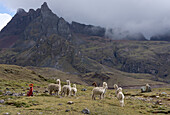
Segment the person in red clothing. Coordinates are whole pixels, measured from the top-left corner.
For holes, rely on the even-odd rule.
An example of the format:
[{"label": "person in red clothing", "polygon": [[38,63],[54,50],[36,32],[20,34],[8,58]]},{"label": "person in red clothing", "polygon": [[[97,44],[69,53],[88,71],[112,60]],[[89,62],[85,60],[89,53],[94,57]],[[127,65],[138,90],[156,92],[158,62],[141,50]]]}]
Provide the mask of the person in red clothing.
[{"label": "person in red clothing", "polygon": [[27,96],[33,96],[33,84],[31,84],[29,85],[30,89],[27,93]]}]

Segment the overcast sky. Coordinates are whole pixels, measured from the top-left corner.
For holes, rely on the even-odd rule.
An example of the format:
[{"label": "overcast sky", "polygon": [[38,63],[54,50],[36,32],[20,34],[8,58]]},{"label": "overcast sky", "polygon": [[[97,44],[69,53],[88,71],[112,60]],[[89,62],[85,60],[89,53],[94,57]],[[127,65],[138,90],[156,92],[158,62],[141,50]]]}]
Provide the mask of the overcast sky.
[{"label": "overcast sky", "polygon": [[[124,30],[129,30],[132,32],[141,32],[147,37],[151,36],[155,34],[167,31],[170,27],[170,0],[46,0],[49,6],[55,14],[56,13],[59,17],[63,17],[66,20],[70,22],[75,21],[87,24],[97,25],[105,27],[116,28],[120,28]],[[7,12],[4,12],[0,11],[0,14],[5,13],[12,15],[19,8],[23,8],[27,11],[31,8],[35,9],[40,7],[44,0],[0,0],[0,10],[2,10],[2,4],[3,6],[3,10],[5,7]],[[1,14],[0,17],[2,17]]]}]

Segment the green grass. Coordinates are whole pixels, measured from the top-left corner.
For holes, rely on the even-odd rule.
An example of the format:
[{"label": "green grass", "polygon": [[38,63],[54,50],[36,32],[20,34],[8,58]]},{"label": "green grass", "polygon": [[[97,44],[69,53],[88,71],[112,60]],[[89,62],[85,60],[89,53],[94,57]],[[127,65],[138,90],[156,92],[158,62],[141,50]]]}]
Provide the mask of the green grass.
[{"label": "green grass", "polygon": [[[60,71],[55,69],[47,68],[27,67],[23,67],[12,65],[5,65],[1,64],[0,67],[0,100],[5,100],[5,103],[0,104],[0,115],[7,112],[13,115],[20,113],[24,115],[47,114],[71,115],[70,114],[76,115],[82,114],[81,111],[86,108],[88,108],[92,115],[99,115],[97,114],[108,115],[116,114],[120,115],[124,114],[131,115],[149,114],[162,112],[167,113],[170,107],[169,102],[170,98],[165,95],[161,95],[162,92],[166,92],[170,96],[170,88],[161,88],[153,89],[153,92],[147,93],[140,93],[140,89],[123,89],[126,98],[125,101],[125,107],[120,107],[119,101],[115,97],[114,90],[107,90],[105,99],[100,101],[98,97],[97,100],[92,100],[91,97],[93,87],[87,86],[87,84],[91,84],[91,82],[96,81],[99,83],[106,80],[105,78],[111,78],[105,82],[107,82],[109,87],[112,87],[114,83],[118,83],[123,86],[127,85],[131,85],[133,86],[137,84],[140,85],[144,85],[146,82],[153,85],[156,84],[165,84],[163,83],[150,80],[153,76],[151,75],[147,75],[148,79],[143,79],[146,74],[132,74],[116,70],[109,68],[104,68],[108,70],[107,72],[102,72],[98,75],[103,75],[100,77],[93,77],[94,73],[90,73],[83,75],[80,77],[75,75],[71,75]],[[47,93],[43,93],[47,87],[49,83],[54,83],[56,78],[60,78],[63,86],[65,80],[70,79],[72,83],[76,83],[78,88],[78,92],[76,97],[65,97],[51,96]],[[7,91],[14,93],[27,93],[30,83],[34,83],[34,91],[38,91],[38,93],[34,93],[33,97],[22,96],[18,97],[14,96],[4,96],[3,93]],[[153,100],[149,102],[147,101],[138,100],[139,96],[141,98],[153,98]],[[154,103],[159,100],[162,100],[162,105],[155,105]],[[71,105],[67,104],[68,101],[72,101],[75,103]],[[86,88],[88,91],[81,91],[82,88]],[[66,108],[70,110],[69,112],[65,112]],[[156,96],[161,96],[158,98],[154,97]],[[82,85],[77,85],[79,84],[84,84]]]},{"label": "green grass", "polygon": [[[64,97],[50,96],[47,94],[43,97],[41,92],[36,96],[30,97],[26,97],[24,96],[19,98],[15,97],[13,98],[9,96],[8,95],[5,99],[5,103],[1,105],[0,109],[1,113],[5,113],[7,112],[13,114],[17,114],[17,111],[18,112],[25,115],[29,114],[30,115],[41,114],[41,113],[45,114],[49,114],[53,115],[57,114],[61,115],[65,114],[72,115],[82,114],[81,112],[84,108],[88,108],[89,109],[91,114],[94,115],[102,114],[103,115],[109,115],[116,114],[120,115],[124,114],[129,115],[151,114],[155,112],[167,112],[170,108],[170,104],[169,106],[165,99],[166,99],[170,98],[165,96],[159,98],[159,99],[154,98],[154,100],[150,102],[146,102],[141,100],[136,100],[128,98],[130,97],[134,97],[134,95],[139,94],[140,94],[140,90],[134,89],[127,89],[123,90],[125,94],[126,99],[125,100],[125,107],[120,107],[119,102],[114,96],[114,90],[107,90],[105,99],[101,100],[100,101],[98,97],[97,100],[92,100],[91,97],[91,91],[93,87],[84,86],[82,85],[78,85],[78,92],[76,97]],[[157,89],[153,89],[153,92],[147,93],[142,93],[142,96],[135,96],[135,98],[139,97],[143,97],[154,95],[157,93],[165,92],[170,95],[170,89],[168,88],[159,88]],[[152,103],[157,101],[158,100],[162,100],[163,105],[156,105]],[[75,103],[71,105],[66,104],[68,101],[72,101]],[[81,91],[82,88],[87,88],[87,91]],[[71,110],[69,112],[65,112],[66,108],[67,109]],[[0,99],[4,99],[4,96],[1,96]]]}]

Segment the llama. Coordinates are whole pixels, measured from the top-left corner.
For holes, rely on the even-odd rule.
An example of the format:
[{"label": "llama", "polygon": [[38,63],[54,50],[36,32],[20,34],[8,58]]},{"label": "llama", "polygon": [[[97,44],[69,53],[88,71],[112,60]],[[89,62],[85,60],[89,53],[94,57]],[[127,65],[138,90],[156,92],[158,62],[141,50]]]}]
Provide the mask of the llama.
[{"label": "llama", "polygon": [[115,92],[115,96],[117,96],[118,90],[118,85],[116,84],[114,84],[114,88],[116,91]]},{"label": "llama", "polygon": [[146,86],[141,87],[141,93],[147,92],[151,92],[152,91],[150,85],[148,84],[144,85]]},{"label": "llama", "polygon": [[50,93],[51,96],[52,94],[52,93],[54,90],[55,94],[59,95],[59,94],[61,90],[61,83],[60,79],[57,79],[56,82],[56,84],[52,83],[48,85],[48,89]]},{"label": "llama", "polygon": [[95,82],[93,82],[92,85],[93,86],[97,87],[97,83]]},{"label": "llama", "polygon": [[64,94],[64,97],[66,93],[68,97],[69,95],[70,97],[71,91],[71,87],[70,80],[66,80],[67,85],[64,85],[62,88],[61,96],[62,95]]},{"label": "llama", "polygon": [[120,86],[117,90],[117,99],[119,100],[120,104],[121,107],[125,106],[124,101],[125,96],[124,95],[122,92],[122,88]]},{"label": "llama", "polygon": [[151,92],[151,88],[149,84],[147,82],[146,86],[146,90],[147,92]]},{"label": "llama", "polygon": [[76,84],[73,84],[73,88],[72,86],[71,90],[72,93],[75,97],[77,92]]},{"label": "llama", "polygon": [[92,93],[92,99],[96,100],[95,99],[95,96],[98,95],[100,95],[100,99],[102,99],[103,98],[104,100],[104,97],[106,90],[108,87],[106,82],[103,82],[103,87],[97,87],[93,88]]}]

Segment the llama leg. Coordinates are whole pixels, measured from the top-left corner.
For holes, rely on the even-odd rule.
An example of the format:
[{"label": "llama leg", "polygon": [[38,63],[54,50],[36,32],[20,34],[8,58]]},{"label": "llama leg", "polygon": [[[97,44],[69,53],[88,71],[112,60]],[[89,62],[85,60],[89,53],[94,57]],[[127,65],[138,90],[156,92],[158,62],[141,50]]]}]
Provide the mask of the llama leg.
[{"label": "llama leg", "polygon": [[55,91],[54,90],[55,96],[57,91],[56,90]]},{"label": "llama leg", "polygon": [[67,96],[69,96],[69,90],[67,88]]},{"label": "llama leg", "polygon": [[63,90],[61,94],[63,97],[63,94],[65,98],[65,94]]},{"label": "llama leg", "polygon": [[50,90],[50,95],[52,95],[52,90]]},{"label": "llama leg", "polygon": [[102,98],[102,94],[100,94],[100,101]]},{"label": "llama leg", "polygon": [[124,101],[123,99],[123,106],[125,106]]},{"label": "llama leg", "polygon": [[94,100],[94,94],[92,94],[92,100]]},{"label": "llama leg", "polygon": [[68,91],[69,95],[67,96],[71,96],[71,91],[70,90]]},{"label": "llama leg", "polygon": [[59,91],[57,91],[57,97],[59,95]]},{"label": "llama leg", "polygon": [[65,92],[63,92],[64,96],[65,98]]},{"label": "llama leg", "polygon": [[75,96],[75,91],[73,91],[73,96]]},{"label": "llama leg", "polygon": [[104,92],[102,95],[103,99],[105,98]]},{"label": "llama leg", "polygon": [[120,100],[120,106],[123,107],[124,105],[124,101],[122,100]]}]

